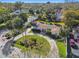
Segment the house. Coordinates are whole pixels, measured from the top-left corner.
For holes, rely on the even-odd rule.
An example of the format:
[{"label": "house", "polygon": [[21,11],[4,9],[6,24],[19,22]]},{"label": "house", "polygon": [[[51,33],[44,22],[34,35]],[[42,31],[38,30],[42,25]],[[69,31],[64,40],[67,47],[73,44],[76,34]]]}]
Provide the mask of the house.
[{"label": "house", "polygon": [[59,35],[60,31],[60,29],[61,27],[56,25],[52,25],[51,30],[51,34]]},{"label": "house", "polygon": [[34,26],[34,29],[37,29],[41,31],[41,32],[45,31],[43,32],[47,32],[48,28],[50,30],[51,34],[55,35],[53,34],[58,35],[59,35],[61,27],[54,24],[52,25],[44,24],[46,23],[35,22],[36,24],[36,26]]},{"label": "house", "polygon": [[79,26],[74,26],[76,27],[72,28],[73,29],[74,37],[75,39],[79,38]]},{"label": "house", "polygon": [[62,8],[57,8],[56,11],[55,16],[56,14],[56,20],[54,21],[61,21],[62,13]]},{"label": "house", "polygon": [[36,20],[38,17],[39,16],[29,16],[28,21],[28,22],[32,22]]}]

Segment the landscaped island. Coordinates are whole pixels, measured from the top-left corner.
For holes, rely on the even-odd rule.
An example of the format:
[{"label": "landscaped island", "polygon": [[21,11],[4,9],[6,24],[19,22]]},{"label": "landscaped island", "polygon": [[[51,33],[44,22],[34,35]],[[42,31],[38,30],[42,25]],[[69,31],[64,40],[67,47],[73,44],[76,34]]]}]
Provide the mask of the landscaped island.
[{"label": "landscaped island", "polygon": [[30,51],[30,53],[37,54],[40,56],[44,56],[43,57],[48,55],[50,51],[51,46],[50,45],[48,41],[44,38],[37,35],[27,35],[22,37],[16,41],[14,46],[15,46],[21,49],[22,52],[25,52]]}]

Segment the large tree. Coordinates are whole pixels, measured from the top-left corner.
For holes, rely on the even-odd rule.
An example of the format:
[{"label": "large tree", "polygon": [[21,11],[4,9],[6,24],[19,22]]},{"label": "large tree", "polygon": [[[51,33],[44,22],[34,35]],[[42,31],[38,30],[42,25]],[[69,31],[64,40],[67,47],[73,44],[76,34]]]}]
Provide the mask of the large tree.
[{"label": "large tree", "polygon": [[79,12],[77,11],[69,11],[65,12],[64,16],[65,16],[64,20],[65,19],[64,21],[67,26],[68,27],[72,28],[73,26],[79,24]]},{"label": "large tree", "polygon": [[23,24],[23,20],[17,16],[18,17],[15,17],[12,21],[12,26],[15,28],[21,28]]},{"label": "large tree", "polygon": [[28,15],[25,13],[21,13],[20,15],[21,19],[25,22],[27,22]]}]

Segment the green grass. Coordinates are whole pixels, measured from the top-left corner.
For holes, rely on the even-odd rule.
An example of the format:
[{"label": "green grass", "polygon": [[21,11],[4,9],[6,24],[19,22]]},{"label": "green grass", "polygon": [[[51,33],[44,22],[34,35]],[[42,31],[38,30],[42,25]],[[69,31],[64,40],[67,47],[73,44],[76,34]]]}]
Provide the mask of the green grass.
[{"label": "green grass", "polygon": [[59,56],[62,58],[66,58],[66,48],[64,42],[60,40],[58,40],[56,41],[57,45],[57,46],[59,50]]},{"label": "green grass", "polygon": [[2,29],[6,28],[6,24],[5,23],[1,23],[3,24],[0,24],[0,29]]},{"label": "green grass", "polygon": [[[15,46],[21,49],[22,52],[28,51],[29,50],[34,53],[39,54],[42,56],[45,56],[49,53],[50,49],[50,45],[48,41],[44,38],[36,35],[26,35],[28,36],[24,36],[17,40],[14,46]],[[21,42],[27,39],[30,40],[36,40],[36,42],[40,45],[36,46],[33,46],[34,48],[22,46],[20,43]],[[43,47],[40,48],[41,45]],[[38,46],[38,49],[35,48],[37,48]]]},{"label": "green grass", "polygon": [[3,26],[7,24],[3,23],[1,24],[0,25],[1,26]]},{"label": "green grass", "polygon": [[49,23],[54,24],[64,25],[63,26],[66,24],[62,21],[60,22],[51,22],[39,20],[36,22],[44,22],[42,23],[51,24]]},{"label": "green grass", "polygon": [[52,24],[59,24],[64,26],[66,24],[63,22],[52,22]]},{"label": "green grass", "polygon": [[31,31],[30,29],[29,33],[33,33],[32,29]]}]

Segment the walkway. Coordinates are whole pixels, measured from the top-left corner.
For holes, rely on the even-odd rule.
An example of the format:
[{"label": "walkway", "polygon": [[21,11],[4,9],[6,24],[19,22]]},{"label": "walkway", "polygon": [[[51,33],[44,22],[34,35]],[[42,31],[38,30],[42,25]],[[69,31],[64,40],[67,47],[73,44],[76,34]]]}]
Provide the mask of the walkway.
[{"label": "walkway", "polygon": [[3,54],[2,50],[4,47],[4,45],[9,41],[5,39],[7,38],[3,36],[5,35],[4,34],[8,32],[7,30],[4,30],[0,31],[0,58],[8,57],[4,55]]}]

